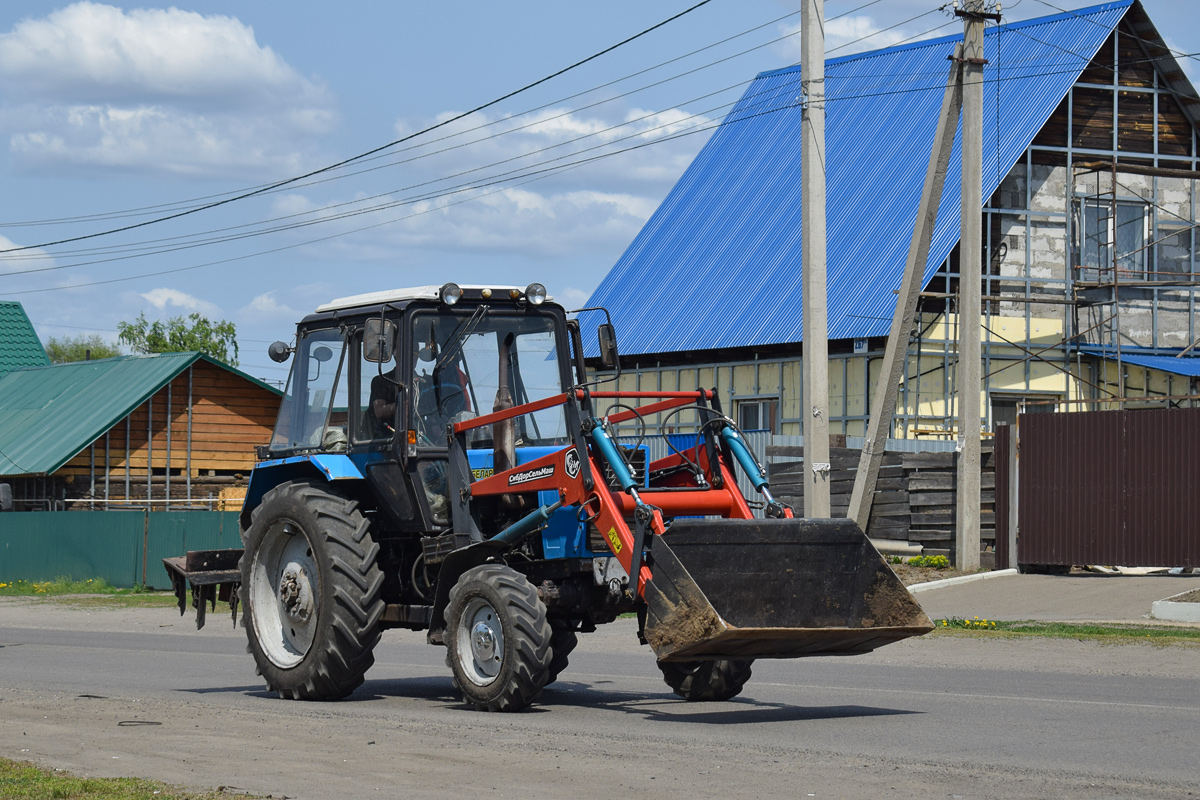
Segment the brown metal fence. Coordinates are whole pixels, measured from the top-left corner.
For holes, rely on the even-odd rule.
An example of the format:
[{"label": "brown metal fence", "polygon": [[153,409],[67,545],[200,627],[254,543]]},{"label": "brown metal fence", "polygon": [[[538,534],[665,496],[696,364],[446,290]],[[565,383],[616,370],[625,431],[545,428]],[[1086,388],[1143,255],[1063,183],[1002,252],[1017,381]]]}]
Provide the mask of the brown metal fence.
[{"label": "brown metal fence", "polygon": [[1012,452],[1011,441],[1011,426],[1007,424],[996,425],[994,441],[995,486],[995,569],[1007,569],[1015,565],[1010,563],[1009,521],[1010,471],[1008,467]]},{"label": "brown metal fence", "polygon": [[1157,409],[1049,414],[1022,414],[1019,419],[1018,560],[1023,564],[1048,565],[1095,564],[1133,566],[1200,567],[1200,409]]}]

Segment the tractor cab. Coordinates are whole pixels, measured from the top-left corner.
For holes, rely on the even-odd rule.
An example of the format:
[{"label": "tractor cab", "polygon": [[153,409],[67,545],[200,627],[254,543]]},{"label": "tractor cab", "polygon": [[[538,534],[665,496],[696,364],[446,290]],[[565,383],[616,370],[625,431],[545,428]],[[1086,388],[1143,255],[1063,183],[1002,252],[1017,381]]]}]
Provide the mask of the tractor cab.
[{"label": "tractor cab", "polygon": [[[562,307],[548,301],[543,287],[459,287],[453,284],[357,295],[327,303],[300,322],[294,346],[277,341],[268,351],[274,360],[293,362],[271,442],[261,450],[255,480],[280,470],[365,478],[391,491],[372,494],[386,518],[405,530],[441,531],[450,525],[446,472],[449,426],[486,414],[564,394],[572,381],[566,320]],[[490,474],[499,459],[504,464],[566,446],[568,435],[564,408],[559,405],[521,416],[500,428],[498,444],[490,427],[473,430],[466,443],[475,476]],[[253,507],[262,490],[252,485],[247,508]],[[398,490],[407,485],[415,489],[404,498]]]}]

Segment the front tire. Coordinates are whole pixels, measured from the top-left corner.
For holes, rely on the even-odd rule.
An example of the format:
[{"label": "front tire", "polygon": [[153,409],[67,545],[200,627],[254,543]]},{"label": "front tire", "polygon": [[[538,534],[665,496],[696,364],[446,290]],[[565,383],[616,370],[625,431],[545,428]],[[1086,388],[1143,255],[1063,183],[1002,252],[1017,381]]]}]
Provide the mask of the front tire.
[{"label": "front tire", "polygon": [[386,605],[379,595],[384,576],[377,563],[379,547],[370,534],[368,522],[359,511],[357,502],[332,494],[322,485],[306,482],[290,482],[269,490],[251,516],[251,525],[243,535],[245,548],[240,564],[248,648],[268,688],[288,700],[336,700],[350,695],[363,681],[365,673],[373,663],[373,650],[381,635],[380,619]]},{"label": "front tire", "polygon": [[446,614],[448,659],[456,685],[466,701],[480,710],[495,711],[516,711],[531,705],[548,681],[551,658],[551,629],[546,617],[546,609],[535,589],[521,573],[500,564],[484,564],[464,572],[450,592]]},{"label": "front tire", "polygon": [[753,660],[712,660],[714,661],[657,662],[665,681],[675,694],[689,701],[698,702],[728,700],[738,695],[751,676]]}]

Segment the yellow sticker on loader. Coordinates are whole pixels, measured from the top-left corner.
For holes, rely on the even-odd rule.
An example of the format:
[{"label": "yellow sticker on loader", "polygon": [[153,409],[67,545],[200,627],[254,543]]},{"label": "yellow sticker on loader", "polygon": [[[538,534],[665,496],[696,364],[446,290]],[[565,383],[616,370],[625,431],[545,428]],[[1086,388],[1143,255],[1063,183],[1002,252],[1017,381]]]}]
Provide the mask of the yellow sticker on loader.
[{"label": "yellow sticker on loader", "polygon": [[607,534],[607,536],[612,546],[612,552],[615,554],[620,554],[622,547],[621,542],[616,533],[615,528],[610,528]]}]

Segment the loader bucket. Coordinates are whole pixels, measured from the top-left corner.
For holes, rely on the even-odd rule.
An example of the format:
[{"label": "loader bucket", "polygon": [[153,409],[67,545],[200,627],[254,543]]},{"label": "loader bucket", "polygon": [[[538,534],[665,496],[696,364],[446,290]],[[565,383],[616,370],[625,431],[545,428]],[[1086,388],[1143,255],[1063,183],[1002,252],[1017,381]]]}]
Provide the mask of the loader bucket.
[{"label": "loader bucket", "polygon": [[930,632],[934,625],[852,519],[676,520],[662,536],[653,537],[650,554],[653,576],[644,587],[647,612],[644,634],[660,661],[779,658],[863,653],[905,638]]}]

